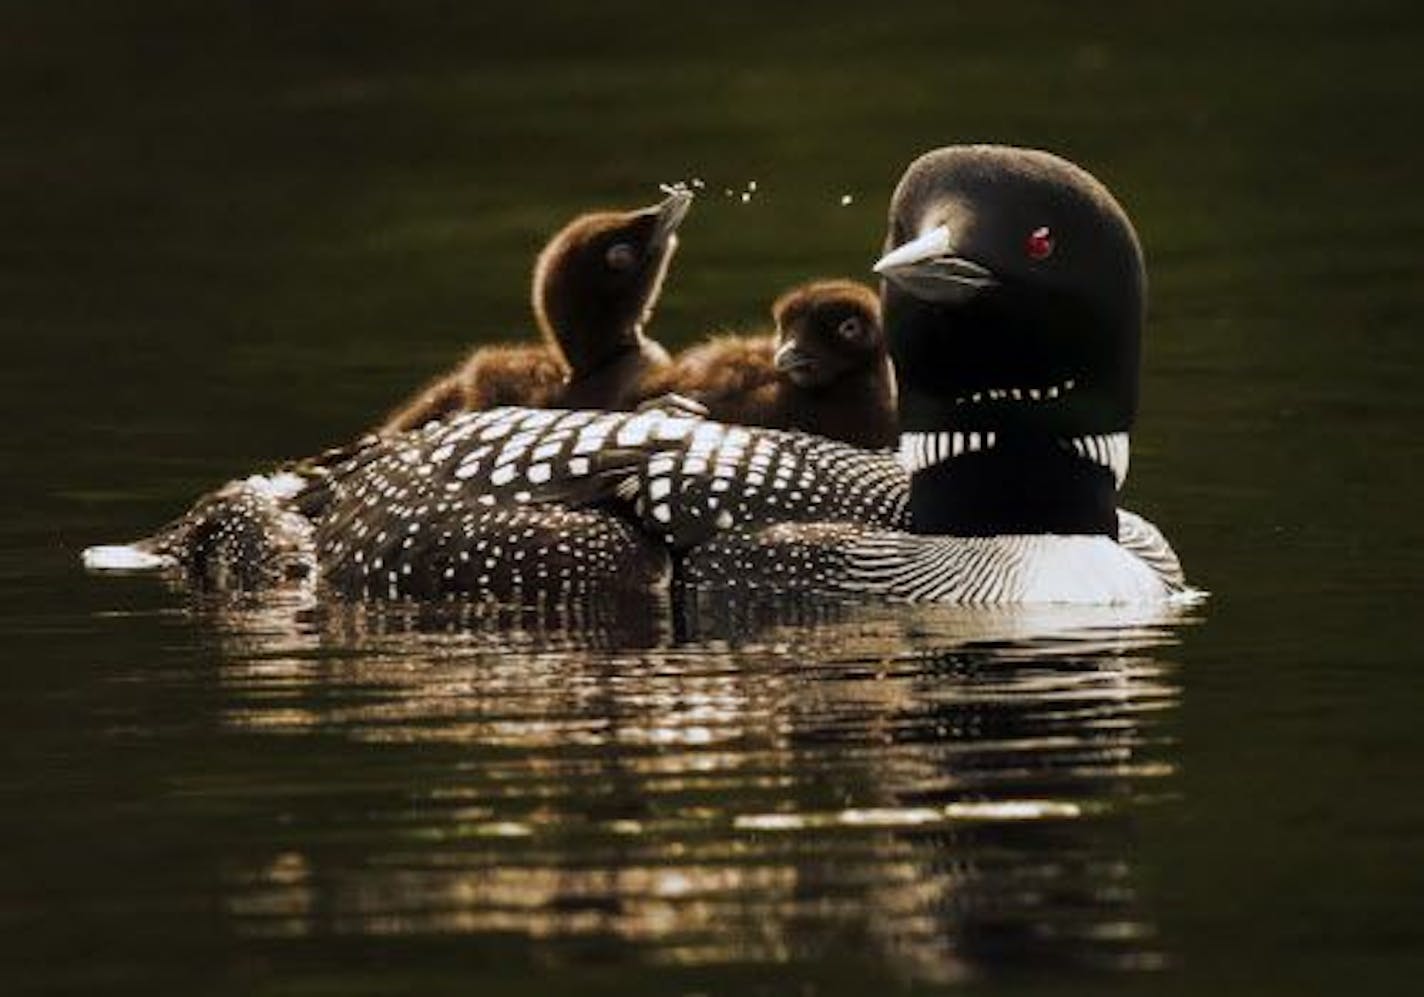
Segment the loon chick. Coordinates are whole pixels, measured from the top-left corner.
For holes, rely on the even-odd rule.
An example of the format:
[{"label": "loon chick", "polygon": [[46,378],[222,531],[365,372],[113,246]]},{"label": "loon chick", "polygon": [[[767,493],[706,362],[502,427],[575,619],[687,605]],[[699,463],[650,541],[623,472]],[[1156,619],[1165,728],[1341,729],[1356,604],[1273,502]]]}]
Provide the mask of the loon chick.
[{"label": "loon chick", "polygon": [[894,373],[888,356],[876,295],[861,284],[845,280],[822,280],[798,286],[782,294],[773,305],[774,335],[721,336],[682,352],[670,367],[643,381],[639,393],[647,399],[672,394],[688,397],[706,407],[708,417],[726,423],[805,431],[867,448],[892,448],[897,441]]},{"label": "loon chick", "polygon": [[580,216],[559,231],[542,250],[533,269],[532,308],[544,342],[537,344],[503,344],[476,348],[454,371],[441,375],[391,413],[376,432],[386,436],[410,430],[455,411],[480,410],[503,406],[629,408],[638,379],[671,362],[664,348],[644,334],[678,243],[676,231],[691,206],[692,194],[678,190],[654,207],[627,212],[599,212]]}]

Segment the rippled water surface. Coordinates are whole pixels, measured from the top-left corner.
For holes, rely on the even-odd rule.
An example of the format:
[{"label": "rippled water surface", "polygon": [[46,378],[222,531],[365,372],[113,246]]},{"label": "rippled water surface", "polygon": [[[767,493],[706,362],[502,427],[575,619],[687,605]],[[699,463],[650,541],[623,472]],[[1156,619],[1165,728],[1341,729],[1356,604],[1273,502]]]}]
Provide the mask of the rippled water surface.
[{"label": "rippled water surface", "polygon": [[[1408,993],[1423,969],[1419,606],[1421,540],[1424,164],[1416,131],[1421,20],[1407,5],[1384,3],[1078,5],[824,4],[794,20],[741,2],[697,12],[628,4],[478,5],[306,2],[261,8],[142,0],[13,5],[2,15],[5,231],[0,388],[0,613],[5,635],[0,784],[0,988],[6,993],[842,993],[944,987],[973,993]],[[527,269],[543,238],[578,209],[654,201],[659,181],[705,178],[655,328],[669,345],[760,321],[777,290],[812,275],[863,274],[879,246],[890,186],[916,151],[975,138],[1048,146],[1083,162],[1113,186],[1141,228],[1153,283],[1141,419],[1125,501],[1164,526],[1210,601],[1163,611],[650,604],[517,611],[199,599],[147,578],[86,578],[78,549],[142,533],[224,478],[348,439],[471,342],[526,334]]]}]

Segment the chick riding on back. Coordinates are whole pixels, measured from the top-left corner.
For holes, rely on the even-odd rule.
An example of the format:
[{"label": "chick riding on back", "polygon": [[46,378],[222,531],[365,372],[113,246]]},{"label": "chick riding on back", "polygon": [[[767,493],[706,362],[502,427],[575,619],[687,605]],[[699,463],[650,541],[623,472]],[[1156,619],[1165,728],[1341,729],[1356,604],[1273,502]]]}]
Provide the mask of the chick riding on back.
[{"label": "chick riding on back", "polygon": [[492,345],[475,348],[457,368],[440,376],[395,409],[376,430],[385,437],[412,429],[453,412],[479,410],[502,406],[627,408],[639,379],[669,362],[668,353],[645,333],[678,243],[677,230],[690,208],[693,195],[678,190],[656,206],[628,212],[601,212],[582,215],[559,231],[544,247],[534,265],[531,300],[542,343]]},{"label": "chick riding on back", "polygon": [[892,448],[897,440],[895,383],[875,295],[863,285],[847,280],[823,280],[800,285],[782,294],[773,305],[775,332],[770,335],[730,335],[714,337],[679,354],[671,366],[644,380],[639,392],[645,399],[677,393],[705,406],[708,417],[729,424],[800,430],[868,448]]}]

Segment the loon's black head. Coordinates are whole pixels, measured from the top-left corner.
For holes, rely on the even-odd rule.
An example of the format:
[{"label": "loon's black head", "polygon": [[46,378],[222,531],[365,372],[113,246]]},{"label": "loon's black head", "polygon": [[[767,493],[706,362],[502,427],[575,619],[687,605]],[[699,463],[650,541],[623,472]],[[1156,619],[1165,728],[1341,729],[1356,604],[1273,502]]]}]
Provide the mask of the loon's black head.
[{"label": "loon's black head", "polygon": [[801,285],[783,294],[773,305],[777,344],[775,367],[797,387],[812,389],[824,387],[849,374],[865,370],[883,361],[886,351],[878,299],[865,285],[845,280],[824,280]]},{"label": "loon's black head", "polygon": [[885,254],[873,269],[884,277],[884,321],[900,387],[901,454],[915,473],[910,510],[916,530],[955,533],[1111,533],[1116,530],[1115,493],[1126,471],[1127,435],[1136,415],[1145,276],[1141,249],[1130,221],[1105,187],[1081,168],[1047,152],[996,146],[961,146],[935,150],[912,162],[893,195]]},{"label": "loon's black head", "polygon": [[1131,223],[1107,189],[1084,170],[1050,153],[999,146],[961,146],[931,151],[911,164],[893,196],[885,254],[874,269],[885,277],[885,319],[901,389],[901,423],[904,430],[1034,431],[1068,438],[1127,431],[1136,415],[1145,276],[1141,251]]},{"label": "loon's black head", "polygon": [[536,317],[545,336],[561,351],[576,375],[596,368],[628,348],[638,346],[644,325],[650,318],[677,244],[676,230],[691,207],[692,194],[676,190],[658,205],[629,212],[600,212],[580,216],[554,236],[539,255],[534,270],[532,300]]}]

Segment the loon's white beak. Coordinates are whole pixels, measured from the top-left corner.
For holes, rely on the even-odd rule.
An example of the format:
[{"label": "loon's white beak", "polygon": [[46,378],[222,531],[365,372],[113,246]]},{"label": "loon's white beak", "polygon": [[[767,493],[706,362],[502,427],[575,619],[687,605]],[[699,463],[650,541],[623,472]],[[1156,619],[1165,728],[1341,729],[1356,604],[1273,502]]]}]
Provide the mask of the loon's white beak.
[{"label": "loon's white beak", "polygon": [[875,263],[872,270],[916,297],[937,302],[962,302],[997,283],[992,271],[978,263],[955,254],[951,247],[950,233],[946,226],[939,226],[891,250]]},{"label": "loon's white beak", "polygon": [[872,268],[873,272],[887,277],[898,268],[904,268],[948,252],[950,244],[949,232],[947,226],[938,226],[922,235],[887,252]]}]

